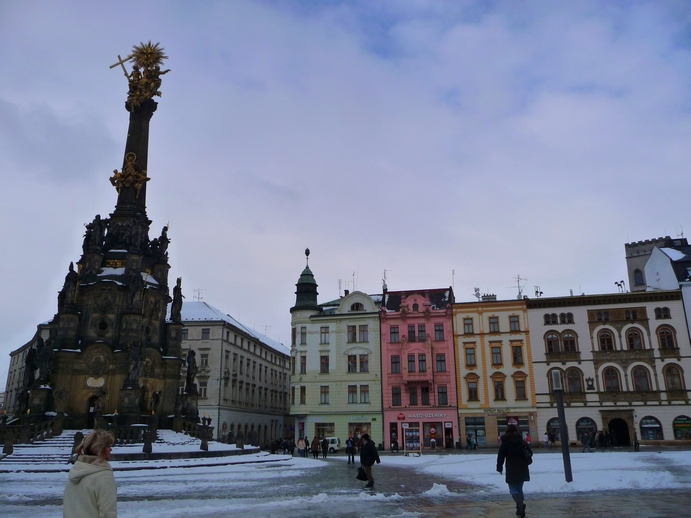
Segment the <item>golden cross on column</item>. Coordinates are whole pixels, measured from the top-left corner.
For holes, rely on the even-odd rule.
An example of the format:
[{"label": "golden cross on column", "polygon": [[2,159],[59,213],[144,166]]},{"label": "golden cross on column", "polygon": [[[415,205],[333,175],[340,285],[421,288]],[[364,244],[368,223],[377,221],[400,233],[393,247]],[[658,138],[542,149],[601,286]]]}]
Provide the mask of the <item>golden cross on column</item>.
[{"label": "golden cross on column", "polygon": [[123,59],[119,54],[118,56],[118,62],[117,62],[109,67],[111,69],[119,65],[122,67],[125,76],[126,76],[129,80],[130,76],[124,66],[124,62],[125,63],[129,61],[133,58],[133,55],[130,55]]}]

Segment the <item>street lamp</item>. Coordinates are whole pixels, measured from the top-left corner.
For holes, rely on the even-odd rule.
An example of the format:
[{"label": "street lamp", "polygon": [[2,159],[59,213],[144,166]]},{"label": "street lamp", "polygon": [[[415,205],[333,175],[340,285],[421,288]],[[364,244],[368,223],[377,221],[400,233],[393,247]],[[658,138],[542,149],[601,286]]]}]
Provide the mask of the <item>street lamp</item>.
[{"label": "street lamp", "polygon": [[573,480],[570,457],[569,446],[568,431],[565,418],[565,414],[563,400],[563,388],[561,374],[557,369],[552,372],[552,389],[556,399],[557,405],[563,459],[565,478],[566,482],[572,482]]}]

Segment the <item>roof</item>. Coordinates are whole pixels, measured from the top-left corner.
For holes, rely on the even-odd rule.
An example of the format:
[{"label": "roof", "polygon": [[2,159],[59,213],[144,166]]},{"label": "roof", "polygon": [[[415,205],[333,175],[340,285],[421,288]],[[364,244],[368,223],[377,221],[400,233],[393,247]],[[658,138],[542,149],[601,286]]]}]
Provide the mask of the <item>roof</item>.
[{"label": "roof", "polygon": [[691,246],[687,245],[681,245],[683,246],[665,247],[660,248],[660,251],[666,255],[670,260],[673,270],[678,281],[682,282],[690,280],[690,275],[689,268],[691,268]]},{"label": "roof", "polygon": [[446,309],[448,305],[454,302],[451,288],[442,288],[440,289],[408,290],[400,291],[387,291],[385,297],[385,306],[387,311],[395,312],[400,311],[403,296],[409,297],[416,294],[429,299],[432,310],[441,310]]},{"label": "roof", "polygon": [[229,324],[252,337],[258,341],[280,353],[290,356],[290,349],[281,343],[271,339],[264,335],[244,325],[227,314],[203,301],[193,302],[183,302],[181,313],[181,319],[183,323],[192,322],[217,322],[221,321]]}]

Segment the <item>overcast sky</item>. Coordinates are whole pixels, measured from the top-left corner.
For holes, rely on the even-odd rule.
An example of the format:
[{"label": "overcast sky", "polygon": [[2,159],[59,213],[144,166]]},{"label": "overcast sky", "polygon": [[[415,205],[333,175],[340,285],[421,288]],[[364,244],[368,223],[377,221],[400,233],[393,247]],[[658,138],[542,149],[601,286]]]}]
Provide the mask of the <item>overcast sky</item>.
[{"label": "overcast sky", "polygon": [[38,323],[52,319],[69,262],[79,260],[85,223],[113,211],[117,194],[108,179],[122,162],[128,119],[124,106],[128,86],[121,70],[108,67],[140,41],[160,42],[169,57],[158,109],[151,122],[147,198],[152,238],[169,222],[171,279],[181,276],[187,301],[199,288],[203,300],[276,340],[288,343],[295,284],[304,265],[304,248],[311,248],[310,264],[319,285],[320,302],[338,297],[339,287],[379,294],[384,270],[391,290],[454,286],[457,300],[470,301],[474,288],[514,299],[517,274],[531,297],[537,284],[546,296],[617,292],[614,282],[626,278],[624,242],[680,233],[688,221],[691,145],[691,4],[685,1],[538,1],[426,1],[39,2],[0,2],[0,291],[0,387],[4,388],[10,351],[30,340]]}]

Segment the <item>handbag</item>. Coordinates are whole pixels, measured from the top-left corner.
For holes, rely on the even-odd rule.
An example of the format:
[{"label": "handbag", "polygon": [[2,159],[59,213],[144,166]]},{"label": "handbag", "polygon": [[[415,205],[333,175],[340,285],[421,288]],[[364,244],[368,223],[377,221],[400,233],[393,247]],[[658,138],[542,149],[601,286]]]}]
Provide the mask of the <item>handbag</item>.
[{"label": "handbag", "polygon": [[368,479],[363,467],[364,466],[360,466],[358,469],[356,477],[356,479],[363,481],[367,481]]},{"label": "handbag", "polygon": [[526,446],[525,440],[522,447],[524,459],[527,465],[531,465],[533,461],[533,455],[531,451],[530,452]]}]

